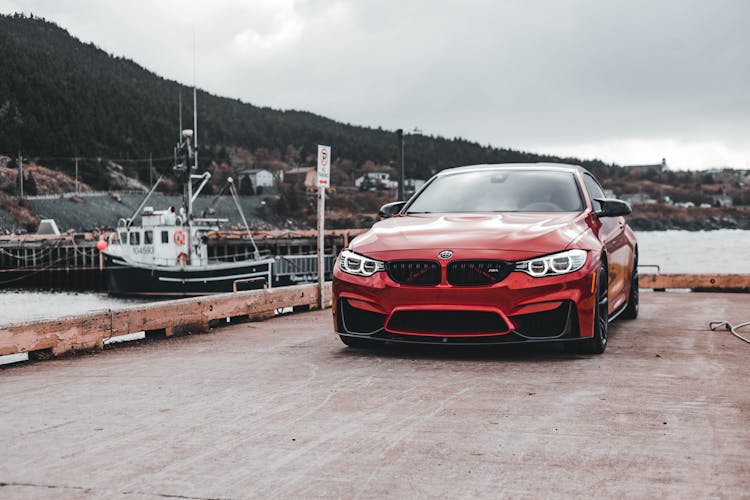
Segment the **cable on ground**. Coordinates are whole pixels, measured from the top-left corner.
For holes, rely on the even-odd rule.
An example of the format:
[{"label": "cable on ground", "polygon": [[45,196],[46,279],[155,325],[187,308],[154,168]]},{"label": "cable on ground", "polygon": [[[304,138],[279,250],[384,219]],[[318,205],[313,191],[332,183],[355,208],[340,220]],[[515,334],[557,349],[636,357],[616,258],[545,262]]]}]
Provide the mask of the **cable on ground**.
[{"label": "cable on ground", "polygon": [[709,321],[709,327],[712,331],[716,331],[722,327],[729,331],[736,337],[745,342],[750,344],[750,339],[745,338],[736,331],[742,328],[750,326],[750,321],[734,325],[726,321]]}]

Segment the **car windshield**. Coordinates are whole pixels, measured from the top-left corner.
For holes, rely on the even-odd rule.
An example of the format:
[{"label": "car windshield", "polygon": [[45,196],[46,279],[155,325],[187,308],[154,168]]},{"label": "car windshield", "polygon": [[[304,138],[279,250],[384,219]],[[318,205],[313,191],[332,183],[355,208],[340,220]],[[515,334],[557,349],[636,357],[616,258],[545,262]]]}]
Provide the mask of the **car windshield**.
[{"label": "car windshield", "polygon": [[468,171],[445,175],[434,179],[409,206],[406,213],[452,213],[475,212],[574,212],[583,210],[582,199],[573,173],[558,171],[528,170],[509,170]]}]

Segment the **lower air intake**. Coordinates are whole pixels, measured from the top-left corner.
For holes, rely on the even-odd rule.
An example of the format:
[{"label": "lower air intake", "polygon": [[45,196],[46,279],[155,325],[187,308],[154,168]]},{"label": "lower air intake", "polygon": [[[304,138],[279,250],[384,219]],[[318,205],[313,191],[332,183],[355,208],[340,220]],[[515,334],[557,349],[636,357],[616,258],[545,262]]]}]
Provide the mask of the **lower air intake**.
[{"label": "lower air intake", "polygon": [[433,310],[419,310],[415,311],[399,311],[394,313],[387,325],[386,329],[392,332],[397,333],[431,335],[448,335],[461,336],[503,334],[507,332],[509,327],[502,317],[496,313],[487,311],[455,311]]},{"label": "lower air intake", "polygon": [[350,305],[348,300],[343,299],[339,302],[340,306],[340,316],[342,321],[341,325],[346,333],[369,334],[382,330],[386,317],[386,315],[357,308]]},{"label": "lower air intake", "polygon": [[543,312],[514,316],[510,318],[517,326],[515,331],[525,337],[530,338],[556,338],[566,336],[573,333],[577,334],[575,309],[572,302],[566,301],[557,308],[553,310]]}]

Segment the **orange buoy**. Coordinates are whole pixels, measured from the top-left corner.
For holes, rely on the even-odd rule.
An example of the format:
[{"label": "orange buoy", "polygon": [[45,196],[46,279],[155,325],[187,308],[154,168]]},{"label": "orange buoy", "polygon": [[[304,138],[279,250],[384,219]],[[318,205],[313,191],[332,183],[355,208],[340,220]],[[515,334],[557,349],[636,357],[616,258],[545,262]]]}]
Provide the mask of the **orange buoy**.
[{"label": "orange buoy", "polygon": [[187,264],[188,262],[188,257],[186,253],[184,252],[180,252],[177,257],[177,261],[178,265],[183,266]]},{"label": "orange buoy", "polygon": [[100,239],[97,243],[96,248],[101,252],[103,252],[107,250],[108,246],[107,242],[103,239]]},{"label": "orange buoy", "polygon": [[179,246],[181,246],[185,244],[186,238],[185,234],[182,230],[178,229],[174,232],[173,239],[175,244]]}]

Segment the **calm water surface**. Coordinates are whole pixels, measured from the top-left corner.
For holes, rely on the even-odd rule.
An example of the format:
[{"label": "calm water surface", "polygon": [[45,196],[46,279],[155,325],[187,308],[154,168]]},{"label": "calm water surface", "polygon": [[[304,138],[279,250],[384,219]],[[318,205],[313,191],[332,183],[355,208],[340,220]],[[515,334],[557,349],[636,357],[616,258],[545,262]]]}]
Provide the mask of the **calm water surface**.
[{"label": "calm water surface", "polygon": [[[637,233],[639,244],[641,264],[656,264],[660,266],[663,273],[693,273],[698,274],[715,273],[750,274],[750,231],[732,230],[700,231],[696,232],[672,230],[666,231]],[[640,272],[655,272],[655,270],[646,268]]]},{"label": "calm water surface", "polygon": [[[737,273],[750,274],[750,231],[729,230],[705,231],[704,232],[672,231],[638,233],[641,264],[658,264],[664,273]],[[146,299],[130,299],[110,297],[103,293],[54,292],[13,290],[0,291],[0,324],[5,324],[109,309],[146,302]],[[641,268],[641,273],[656,272],[652,269]]]},{"label": "calm water surface", "polygon": [[0,324],[4,324],[73,315],[144,303],[148,303],[147,299],[111,297],[105,293],[83,292],[59,292],[28,290],[2,290],[0,294],[0,312]]}]

